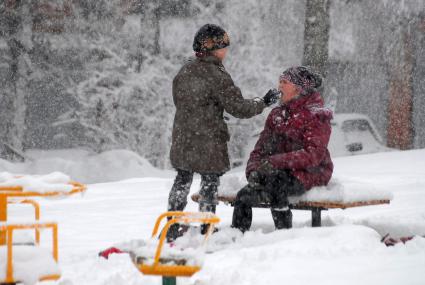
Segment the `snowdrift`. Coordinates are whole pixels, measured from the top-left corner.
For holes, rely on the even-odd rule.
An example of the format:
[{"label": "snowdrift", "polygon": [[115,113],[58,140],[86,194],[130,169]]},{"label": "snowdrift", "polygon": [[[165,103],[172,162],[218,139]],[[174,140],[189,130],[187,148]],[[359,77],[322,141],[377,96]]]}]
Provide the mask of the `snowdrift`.
[{"label": "snowdrift", "polygon": [[65,173],[73,179],[82,183],[94,183],[114,181],[137,177],[163,177],[168,175],[167,171],[162,171],[155,168],[144,158],[133,152],[126,150],[113,150],[104,152],[99,154],[95,154],[82,150],[62,150],[58,151],[35,151],[29,152],[29,156],[33,158],[32,160],[24,163],[13,163],[0,159],[0,172],[7,171],[5,172],[32,174],[45,174],[57,171]]}]

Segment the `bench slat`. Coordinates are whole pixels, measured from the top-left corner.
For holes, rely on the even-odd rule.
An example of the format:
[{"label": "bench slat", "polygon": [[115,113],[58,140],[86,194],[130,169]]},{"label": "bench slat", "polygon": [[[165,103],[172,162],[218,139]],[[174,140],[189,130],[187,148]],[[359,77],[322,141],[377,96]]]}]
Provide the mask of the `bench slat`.
[{"label": "bench slat", "polygon": [[[338,208],[343,209],[355,207],[385,204],[389,204],[391,200],[368,200],[370,201],[347,202],[325,201],[301,201],[295,204],[291,204],[291,208],[296,209],[322,208],[323,209],[333,209]],[[233,203],[237,196],[223,195],[218,195],[218,200],[225,203]],[[191,197],[194,202],[198,202],[200,197],[199,193],[194,193]],[[267,205],[262,205],[265,207]]]},{"label": "bench slat", "polygon": [[320,202],[306,201],[301,201],[295,204],[294,205],[294,206],[301,207],[313,207],[330,209],[333,208],[339,208],[343,209],[355,207],[374,205],[385,204],[389,204],[391,200],[369,200],[369,201],[347,202],[342,202],[324,201]]}]

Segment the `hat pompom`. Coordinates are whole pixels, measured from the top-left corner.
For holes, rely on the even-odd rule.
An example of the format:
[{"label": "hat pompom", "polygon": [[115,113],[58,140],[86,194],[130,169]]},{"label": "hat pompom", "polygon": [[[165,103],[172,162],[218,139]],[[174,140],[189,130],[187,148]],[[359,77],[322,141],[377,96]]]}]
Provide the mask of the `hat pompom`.
[{"label": "hat pompom", "polygon": [[317,73],[316,73],[309,68],[304,66],[301,66],[300,69],[300,76],[306,80],[306,81],[311,82],[311,87],[315,88],[315,89],[319,88],[322,84],[323,80],[321,75]]}]

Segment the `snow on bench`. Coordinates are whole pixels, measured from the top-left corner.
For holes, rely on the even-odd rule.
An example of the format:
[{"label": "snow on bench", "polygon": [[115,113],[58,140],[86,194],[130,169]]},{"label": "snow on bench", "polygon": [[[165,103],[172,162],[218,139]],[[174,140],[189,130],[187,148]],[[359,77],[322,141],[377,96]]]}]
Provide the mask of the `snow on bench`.
[{"label": "snow on bench", "polygon": [[70,177],[60,172],[55,172],[45,175],[19,175],[13,174],[6,172],[0,172],[0,190],[8,188],[13,188],[22,189],[23,192],[35,192],[39,193],[54,192],[70,193],[73,189]]},{"label": "snow on bench", "polygon": [[[321,226],[321,210],[326,210],[334,208],[346,209],[347,208],[372,205],[388,204],[393,197],[391,192],[379,190],[372,184],[360,180],[347,177],[338,176],[334,176],[327,186],[315,187],[298,197],[289,197],[290,208],[295,209],[312,211],[312,226]],[[223,177],[221,184],[218,190],[218,200],[227,204],[233,205],[235,201],[238,191],[244,187],[247,183],[245,177],[236,175],[228,175]],[[194,193],[191,197],[193,201],[198,202],[200,197],[198,193]],[[256,205],[256,207],[269,207],[270,205],[264,204],[262,205]]]},{"label": "snow on bench", "polygon": [[[61,272],[58,265],[54,259],[50,250],[38,246],[14,245],[13,248],[13,276],[14,280],[19,281],[27,285],[34,284],[45,277],[57,275],[60,276]],[[6,277],[7,257],[7,246],[0,246],[0,282],[1,284]]]},{"label": "snow on bench", "polygon": [[365,183],[365,182],[350,178],[343,178],[333,177],[327,186],[315,187],[299,197],[289,197],[290,204],[322,207],[327,208],[341,208],[343,209],[353,207],[388,203],[393,197],[392,193],[385,191],[377,190],[373,184]]}]

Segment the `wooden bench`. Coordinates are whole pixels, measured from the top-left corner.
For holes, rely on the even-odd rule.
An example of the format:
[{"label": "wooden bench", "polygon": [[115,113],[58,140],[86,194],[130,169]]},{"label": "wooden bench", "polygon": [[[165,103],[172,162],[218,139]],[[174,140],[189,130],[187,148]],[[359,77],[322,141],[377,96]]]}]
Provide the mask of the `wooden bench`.
[{"label": "wooden bench", "polygon": [[[375,205],[385,204],[389,204],[391,200],[384,199],[386,200],[375,200],[352,202],[345,202],[323,201],[301,201],[294,203],[290,203],[289,208],[297,210],[310,210],[312,213],[312,227],[321,227],[321,213],[323,210],[334,209],[344,209],[356,207]],[[233,206],[237,195],[222,195],[218,194],[218,200],[227,204]],[[198,202],[200,197],[199,193],[194,193],[191,197],[194,202]],[[268,208],[271,206],[268,204],[260,204],[253,207],[257,208]]]}]

